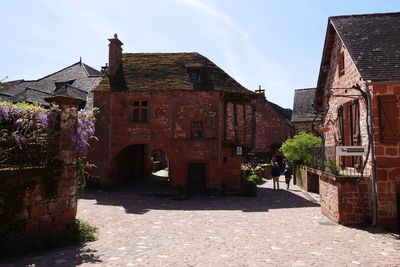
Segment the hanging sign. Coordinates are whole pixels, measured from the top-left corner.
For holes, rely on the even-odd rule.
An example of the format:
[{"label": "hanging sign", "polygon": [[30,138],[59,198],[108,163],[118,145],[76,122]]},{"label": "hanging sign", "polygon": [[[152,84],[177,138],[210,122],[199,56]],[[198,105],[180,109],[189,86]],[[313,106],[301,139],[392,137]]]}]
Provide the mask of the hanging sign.
[{"label": "hanging sign", "polygon": [[236,155],[242,155],[242,147],[240,146],[239,145],[236,149]]},{"label": "hanging sign", "polygon": [[336,155],[339,156],[364,156],[366,153],[366,148],[362,146],[336,146]]}]

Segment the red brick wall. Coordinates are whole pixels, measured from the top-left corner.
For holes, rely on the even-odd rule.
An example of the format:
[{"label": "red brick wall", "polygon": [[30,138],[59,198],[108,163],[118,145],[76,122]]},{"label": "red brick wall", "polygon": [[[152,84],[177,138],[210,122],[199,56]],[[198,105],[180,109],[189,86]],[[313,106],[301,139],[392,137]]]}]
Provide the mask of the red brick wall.
[{"label": "red brick wall", "polygon": [[[7,218],[3,218],[0,224],[4,224],[9,221],[13,223],[17,222],[23,227],[22,230],[25,234],[32,234],[41,232],[45,232],[57,229],[62,229],[75,221],[77,210],[77,182],[75,166],[62,168],[59,166],[48,166],[48,169],[32,169],[20,171],[16,170],[12,171],[0,170],[0,182],[7,185],[8,191],[4,194],[12,194],[16,196],[12,199],[13,204],[8,204],[6,208],[6,212],[10,216]],[[48,172],[54,173],[51,177],[42,175]]]},{"label": "red brick wall", "polygon": [[326,173],[324,173],[320,178],[320,201],[322,213],[329,218],[341,224],[347,225],[348,224],[358,224],[365,223],[370,220],[370,209],[368,204],[369,186],[368,180],[364,180],[358,183],[355,177],[336,177]]},{"label": "red brick wall", "polygon": [[66,225],[74,223],[77,211],[77,190],[78,180],[76,168],[77,149],[77,139],[75,133],[77,129],[78,119],[77,107],[79,103],[76,99],[72,99],[64,97],[56,97],[52,99],[60,106],[60,116],[48,116],[48,133],[47,156],[52,159],[50,163],[43,168],[21,168],[0,170],[0,182],[2,186],[0,189],[0,195],[4,209],[0,214],[0,225],[15,224],[22,226],[22,231],[26,234],[32,234],[54,230],[65,229]]},{"label": "red brick wall", "polygon": [[[378,95],[395,95],[399,100],[400,92],[400,83],[392,83],[388,84],[371,82],[373,83],[369,87],[372,93],[373,109],[373,115],[376,163],[378,223],[381,227],[392,230],[396,228],[397,221],[397,217],[400,211],[397,211],[396,195],[400,190],[400,152],[399,141],[391,144],[384,144],[380,142]],[[347,50],[343,48],[345,57],[345,74],[339,78],[338,69],[338,55],[342,45],[340,39],[336,36],[332,52],[330,66],[327,81],[324,86],[331,95],[329,98],[325,96],[329,101],[329,108],[324,120],[325,124],[331,126],[331,130],[325,134],[325,146],[332,147],[337,145],[337,111],[339,107],[353,99],[343,96],[358,94],[354,89],[350,89],[354,84],[359,84],[363,87],[365,83],[361,81],[360,76]],[[367,146],[368,142],[366,118],[367,114],[365,101],[360,98],[360,125],[362,145]],[[365,177],[365,183],[370,184],[370,177]],[[327,191],[323,188],[328,185],[325,183],[321,185],[321,190]],[[371,169],[371,160],[368,161],[367,168]],[[397,103],[398,114],[400,114],[400,105]],[[329,154],[328,158],[334,158],[334,154]],[[370,203],[371,199],[365,201]],[[398,121],[400,124],[400,117]]]},{"label": "red brick wall", "polygon": [[[377,194],[378,216],[378,224],[386,229],[393,230],[397,229],[397,217],[400,216],[400,211],[397,210],[397,194],[400,193],[400,147],[399,138],[394,143],[382,143],[380,133],[380,123],[378,101],[378,96],[383,95],[395,95],[397,99],[397,114],[400,114],[400,106],[399,102],[400,92],[400,83],[394,84],[373,84],[371,88],[373,95],[374,137],[375,141],[376,167]],[[399,126],[400,124],[400,116],[396,119]]]},{"label": "red brick wall", "polygon": [[271,144],[276,143],[281,143],[283,142],[292,136],[293,130],[289,122],[283,117],[274,110],[270,103],[261,96],[257,98],[256,109],[256,138],[255,151],[260,152],[270,152]]},{"label": "red brick wall", "polygon": [[[103,183],[112,184],[120,182],[113,171],[118,155],[124,148],[137,144],[146,144],[145,160],[145,173],[149,173],[151,169],[150,153],[154,150],[162,150],[170,160],[169,173],[173,186],[185,186],[187,182],[188,163],[205,163],[207,167],[207,185],[213,187],[219,187],[223,184],[227,187],[240,187],[240,168],[241,156],[236,155],[236,146],[252,146],[252,128],[253,120],[251,104],[239,104],[227,103],[226,130],[226,148],[222,147],[224,143],[224,105],[219,92],[211,91],[145,91],[143,92],[127,92],[95,93],[94,104],[105,115],[96,122],[96,134],[100,141],[94,145],[94,163],[99,166],[92,174],[98,176]],[[148,101],[148,123],[132,123],[132,102],[137,101]],[[203,126],[203,138],[191,138],[191,126],[192,122],[201,122]],[[224,166],[229,166],[229,170],[224,171]]]}]

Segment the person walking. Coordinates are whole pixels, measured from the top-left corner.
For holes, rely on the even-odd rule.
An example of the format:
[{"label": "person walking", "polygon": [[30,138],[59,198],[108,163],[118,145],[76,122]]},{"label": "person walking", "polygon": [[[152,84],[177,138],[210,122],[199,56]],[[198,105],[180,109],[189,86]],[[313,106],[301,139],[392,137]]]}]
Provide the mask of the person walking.
[{"label": "person walking", "polygon": [[284,172],[285,180],[285,181],[287,185],[287,190],[289,190],[289,187],[292,176],[292,171],[290,166],[289,163],[286,163],[286,164],[283,174]]},{"label": "person walking", "polygon": [[274,162],[273,166],[271,170],[271,175],[273,179],[273,185],[274,191],[276,188],[279,189],[279,177],[281,173],[281,171],[277,162]]}]

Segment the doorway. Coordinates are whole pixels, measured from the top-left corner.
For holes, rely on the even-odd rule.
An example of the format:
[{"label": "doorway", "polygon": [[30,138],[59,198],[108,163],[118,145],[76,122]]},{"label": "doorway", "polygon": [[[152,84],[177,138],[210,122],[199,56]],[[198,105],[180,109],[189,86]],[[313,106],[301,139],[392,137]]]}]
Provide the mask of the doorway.
[{"label": "doorway", "polygon": [[114,168],[117,177],[115,177],[119,184],[138,183],[144,175],[145,161],[145,153],[146,145],[142,144],[132,145],[125,148],[118,154]]},{"label": "doorway", "polygon": [[187,189],[188,193],[192,193],[197,194],[204,193],[206,188],[206,164],[204,163],[190,163],[189,165],[188,163],[187,182]]}]

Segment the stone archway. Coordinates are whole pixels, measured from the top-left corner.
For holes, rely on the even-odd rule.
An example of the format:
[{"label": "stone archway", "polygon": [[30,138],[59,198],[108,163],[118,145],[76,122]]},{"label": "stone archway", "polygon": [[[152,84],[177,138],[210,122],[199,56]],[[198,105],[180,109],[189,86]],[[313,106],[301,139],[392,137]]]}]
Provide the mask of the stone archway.
[{"label": "stone archway", "polygon": [[114,161],[113,167],[114,173],[114,180],[119,184],[131,184],[138,183],[145,175],[145,157],[146,153],[147,145],[143,144],[134,144],[126,147],[119,152],[116,157]]},{"label": "stone archway", "polygon": [[152,167],[152,173],[157,172],[161,170],[168,170],[169,166],[169,160],[167,155],[163,150],[159,149],[154,149],[151,151]]}]

